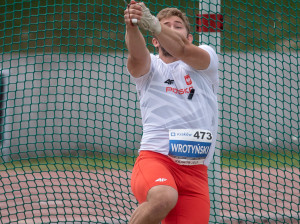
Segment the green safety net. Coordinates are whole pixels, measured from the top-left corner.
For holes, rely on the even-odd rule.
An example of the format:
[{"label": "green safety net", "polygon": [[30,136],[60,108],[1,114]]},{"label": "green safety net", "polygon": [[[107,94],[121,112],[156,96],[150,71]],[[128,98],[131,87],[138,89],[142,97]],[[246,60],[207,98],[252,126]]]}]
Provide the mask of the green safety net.
[{"label": "green safety net", "polygon": [[[125,30],[123,15],[125,7],[124,1],[102,0],[56,0],[38,1],[7,0],[0,3],[0,141],[0,223],[127,223],[137,204],[130,188],[130,178],[142,134],[141,116],[135,86],[126,69],[127,52],[124,40]],[[300,2],[296,0],[285,1],[281,0],[264,1],[252,0],[209,0],[197,1],[157,0],[144,2],[154,14],[166,7],[176,7],[186,12],[190,20],[195,44],[208,44],[215,48],[220,60],[219,73],[220,77],[219,100],[220,119],[216,154],[209,168],[209,180],[211,200],[211,212],[210,223],[297,223],[299,219],[299,173],[299,86],[299,61]],[[151,34],[143,31],[150,52],[156,51],[151,42]]]}]

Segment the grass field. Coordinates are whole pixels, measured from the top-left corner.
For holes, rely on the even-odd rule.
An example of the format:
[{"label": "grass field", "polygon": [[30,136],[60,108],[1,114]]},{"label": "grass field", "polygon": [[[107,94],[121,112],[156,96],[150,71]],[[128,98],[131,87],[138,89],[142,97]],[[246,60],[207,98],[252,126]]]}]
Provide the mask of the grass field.
[{"label": "grass field", "polygon": [[221,162],[222,168],[234,167],[239,168],[244,168],[253,169],[256,167],[271,167],[269,168],[295,167],[299,168],[299,152],[287,150],[278,151],[276,152],[270,151],[248,150],[246,151],[234,152],[230,152],[226,151],[222,153]]},{"label": "grass field", "polygon": [[[85,157],[75,156],[49,157],[26,159],[0,164],[0,171],[15,169],[39,171],[58,171],[87,170],[106,169],[127,170],[131,170],[135,161],[135,157],[123,155],[119,155],[105,154],[104,157],[95,157],[89,156]],[[299,168],[299,152],[292,152],[288,150],[284,151],[272,152],[248,150],[243,152],[235,152],[223,151],[221,158],[221,165],[222,169],[230,168],[241,168],[254,169],[258,167],[282,168],[295,167]]]},{"label": "grass field", "polygon": [[23,159],[3,164],[4,163],[0,164],[0,171],[11,170],[9,169],[24,170],[31,170],[39,172],[40,171],[68,171],[77,170],[75,171],[84,170],[109,169],[126,170],[132,169],[134,162],[134,158],[129,156],[119,155],[115,155],[105,154],[105,156],[101,158],[102,157],[93,157],[89,156],[85,157],[75,156],[50,157],[35,158],[29,159]]}]

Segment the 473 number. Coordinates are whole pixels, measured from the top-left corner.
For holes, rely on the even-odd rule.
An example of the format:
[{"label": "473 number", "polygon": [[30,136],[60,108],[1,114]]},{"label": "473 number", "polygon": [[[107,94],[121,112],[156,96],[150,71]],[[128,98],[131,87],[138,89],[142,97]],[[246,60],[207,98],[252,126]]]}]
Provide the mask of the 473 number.
[{"label": "473 number", "polygon": [[196,131],[194,135],[194,137],[196,137],[198,139],[204,139],[211,140],[212,138],[212,136],[210,132],[198,131]]}]

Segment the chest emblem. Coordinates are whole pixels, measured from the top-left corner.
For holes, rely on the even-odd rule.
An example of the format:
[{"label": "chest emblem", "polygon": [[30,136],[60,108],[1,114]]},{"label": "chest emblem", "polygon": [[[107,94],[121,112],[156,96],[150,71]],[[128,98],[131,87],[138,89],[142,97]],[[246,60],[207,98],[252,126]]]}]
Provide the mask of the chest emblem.
[{"label": "chest emblem", "polygon": [[174,82],[174,80],[169,79],[164,82],[165,83],[169,85],[173,84]]},{"label": "chest emblem", "polygon": [[192,80],[189,75],[188,73],[185,77],[184,75],[185,80],[187,85],[191,85],[192,84]]}]

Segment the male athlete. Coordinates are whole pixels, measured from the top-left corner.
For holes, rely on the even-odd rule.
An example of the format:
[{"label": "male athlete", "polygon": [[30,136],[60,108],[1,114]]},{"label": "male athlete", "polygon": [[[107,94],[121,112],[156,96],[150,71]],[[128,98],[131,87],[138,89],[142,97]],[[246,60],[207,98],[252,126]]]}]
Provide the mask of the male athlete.
[{"label": "male athlete", "polygon": [[[164,8],[155,18],[144,4],[131,1],[129,7],[125,10],[124,15],[126,26],[126,42],[129,53],[127,66],[129,72],[135,81],[140,103],[143,125],[143,135],[138,157],[133,170],[131,184],[132,190],[139,203],[138,207],[132,215],[129,224],[157,224],[161,222],[168,224],[200,224],[209,222],[210,204],[208,183],[207,168],[213,156],[216,141],[218,116],[217,92],[218,86],[218,59],[216,53],[211,47],[204,45],[199,47],[192,44],[193,38],[191,34],[188,19],[185,14],[175,8]],[[151,54],[147,49],[144,38],[139,28],[152,32],[154,37],[152,43],[158,50],[158,55]]]}]

